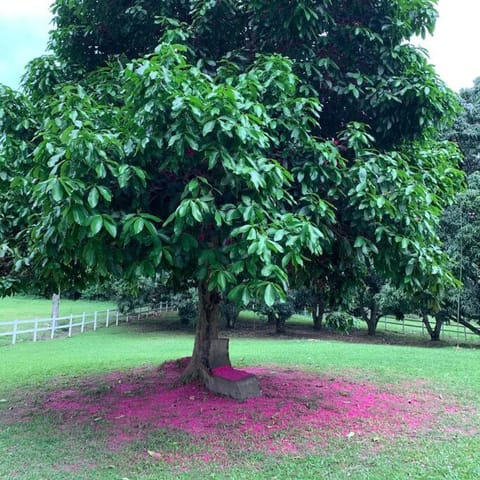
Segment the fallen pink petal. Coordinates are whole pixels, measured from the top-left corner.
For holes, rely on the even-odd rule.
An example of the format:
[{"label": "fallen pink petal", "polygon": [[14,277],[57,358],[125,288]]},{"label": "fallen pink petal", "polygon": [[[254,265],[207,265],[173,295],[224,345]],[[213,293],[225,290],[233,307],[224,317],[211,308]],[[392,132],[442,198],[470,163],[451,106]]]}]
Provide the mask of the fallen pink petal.
[{"label": "fallen pink petal", "polygon": [[[263,394],[260,398],[253,398],[242,402],[213,394],[199,384],[177,384],[187,359],[165,363],[160,369],[147,369],[126,373],[112,373],[96,379],[96,386],[101,392],[93,395],[85,388],[62,390],[51,392],[43,407],[63,413],[65,422],[91,423],[98,417],[107,423],[95,427],[107,429],[110,449],[119,449],[133,441],[145,439],[146,433],[163,429],[188,435],[189,440],[198,446],[200,459],[211,462],[225,454],[226,442],[251,451],[267,451],[282,454],[298,454],[341,438],[351,441],[366,439],[377,442],[382,437],[417,437],[438,426],[439,412],[444,416],[461,412],[462,408],[412,385],[413,391],[398,391],[390,386],[380,386],[368,382],[356,383],[343,378],[274,367],[250,367],[245,371],[227,367],[218,368],[212,373],[225,375],[231,379],[240,380],[253,374],[258,377]],[[172,461],[172,452],[154,455],[167,462]],[[177,458],[174,463],[183,462]],[[159,447],[152,445],[153,451]]]}]

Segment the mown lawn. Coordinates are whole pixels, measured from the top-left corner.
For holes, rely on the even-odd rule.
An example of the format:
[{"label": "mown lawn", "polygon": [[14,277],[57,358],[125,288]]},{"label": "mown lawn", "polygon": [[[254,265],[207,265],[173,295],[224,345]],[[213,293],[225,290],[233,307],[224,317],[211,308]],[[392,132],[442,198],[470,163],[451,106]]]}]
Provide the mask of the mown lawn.
[{"label": "mown lawn", "polygon": [[[50,338],[51,333],[50,329],[52,325],[50,321],[52,306],[51,300],[32,296],[15,296],[11,297],[0,298],[0,347],[12,343],[12,332],[16,329],[15,343],[34,340],[33,328],[38,329],[37,334],[38,339]],[[71,315],[74,324],[80,325],[83,317],[87,323],[85,329],[91,329],[96,314],[97,325],[105,325],[107,314],[111,320],[115,318],[114,313],[116,306],[113,302],[102,301],[72,300],[62,299],[60,302],[58,327],[64,327],[64,331],[56,330],[55,335],[60,336],[67,330]],[[74,330],[81,330],[78,325]],[[12,322],[20,321],[16,325]]]},{"label": "mown lawn", "polygon": [[[52,304],[51,300],[32,296],[14,296],[10,297],[0,298],[0,322],[4,322],[16,320],[28,320],[36,318],[49,318],[51,314]],[[115,303],[104,301],[70,300],[66,299],[60,299],[60,316],[67,316],[71,314],[81,314],[84,312],[102,311],[116,308]]]},{"label": "mown lawn", "polygon": [[[161,330],[150,324],[147,328],[137,325],[122,326],[51,341],[0,347],[0,479],[5,480],[116,479],[120,480],[197,479],[209,478],[216,479],[469,479],[480,478],[480,464],[478,460],[480,423],[478,404],[480,389],[479,350],[452,347],[428,348],[352,343],[322,339],[233,337],[230,348],[233,363],[242,368],[261,367],[274,375],[287,371],[290,380],[278,385],[283,396],[293,388],[292,378],[309,375],[310,382],[341,382],[359,389],[374,388],[377,402],[369,408],[385,413],[374,417],[375,425],[367,425],[364,436],[355,432],[363,426],[352,421],[352,431],[337,432],[326,424],[323,429],[276,429],[273,416],[269,441],[296,444],[298,448],[281,452],[262,447],[254,435],[240,441],[235,433],[245,426],[228,424],[215,425],[221,439],[209,444],[207,434],[154,426],[155,418],[133,425],[137,437],[117,445],[112,431],[113,417],[71,411],[52,408],[47,399],[61,398],[68,404],[79,398],[87,399],[88,407],[106,402],[113,390],[135,378],[138,391],[122,390],[121,400],[141,408],[143,398],[160,402],[163,398],[153,396],[155,385],[144,383],[161,376],[157,367],[164,361],[188,356],[193,344],[192,334]],[[397,432],[389,423],[387,395],[414,402],[421,428]],[[203,416],[198,392],[185,400]],[[254,410],[269,398],[238,405],[240,410]],[[341,391],[339,399],[353,408],[357,398]],[[319,404],[308,405],[307,414],[325,413],[319,396]],[[125,421],[134,412],[129,410],[115,417]],[[287,401],[307,402],[296,394]],[[339,425],[349,427],[349,419],[343,417]],[[220,457],[215,450],[219,444],[223,450]],[[428,423],[421,419],[430,412]]]}]

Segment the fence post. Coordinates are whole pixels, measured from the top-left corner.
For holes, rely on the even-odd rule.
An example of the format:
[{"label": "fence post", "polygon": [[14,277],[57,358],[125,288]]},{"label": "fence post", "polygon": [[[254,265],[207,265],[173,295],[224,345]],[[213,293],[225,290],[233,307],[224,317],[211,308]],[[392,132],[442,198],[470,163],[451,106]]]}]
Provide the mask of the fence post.
[{"label": "fence post", "polygon": [[53,339],[55,335],[56,326],[58,321],[57,319],[52,319],[51,327],[51,331],[50,338]]},{"label": "fence post", "polygon": [[97,311],[95,311],[94,314],[94,325],[93,330],[96,331],[97,327]]},{"label": "fence post", "polygon": [[119,324],[119,312],[117,309],[116,314],[116,326],[120,325]]},{"label": "fence post", "polygon": [[126,323],[130,322],[129,321],[129,316],[127,312],[126,317]]},{"label": "fence post", "polygon": [[73,313],[71,313],[70,316],[69,322],[69,326],[68,337],[71,337],[72,335],[72,331],[73,317]]},{"label": "fence post", "polygon": [[35,318],[34,324],[33,341],[35,342],[37,341],[38,325],[38,318]]},{"label": "fence post", "polygon": [[12,338],[12,345],[14,345],[16,344],[17,334],[18,320],[15,320],[13,327]]},{"label": "fence post", "polygon": [[110,311],[111,310],[107,309],[106,316],[106,325],[105,325],[107,329],[109,326],[109,317]]},{"label": "fence post", "polygon": [[54,293],[52,296],[52,305],[51,316],[52,322],[55,328],[58,326],[59,309],[60,299],[60,294]]}]

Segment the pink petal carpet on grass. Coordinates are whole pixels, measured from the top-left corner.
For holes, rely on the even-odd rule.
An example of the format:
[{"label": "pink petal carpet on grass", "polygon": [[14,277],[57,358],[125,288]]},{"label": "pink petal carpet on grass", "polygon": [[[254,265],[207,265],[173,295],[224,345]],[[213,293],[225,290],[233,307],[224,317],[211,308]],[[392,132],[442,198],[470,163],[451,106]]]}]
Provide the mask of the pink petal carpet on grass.
[{"label": "pink petal carpet on grass", "polygon": [[[199,458],[214,459],[233,446],[246,450],[296,454],[303,453],[334,438],[378,439],[383,436],[418,436],[437,425],[439,415],[453,415],[461,410],[440,397],[426,392],[394,393],[394,388],[380,387],[367,382],[357,383],[342,379],[296,370],[288,370],[275,367],[248,368],[248,372],[222,367],[219,373],[242,378],[251,374],[257,375],[262,389],[262,397],[249,399],[242,402],[213,394],[197,383],[182,385],[177,381],[188,360],[183,359],[166,363],[159,369],[147,369],[130,372],[115,372],[96,379],[94,395],[85,386],[52,392],[43,407],[63,414],[64,423],[91,423],[100,418],[107,423],[96,427],[106,429],[110,439],[109,448],[118,449],[132,441],[146,439],[148,433],[163,429],[188,435],[189,442],[197,443],[200,450]],[[170,452],[162,457],[165,461],[173,460]]]}]

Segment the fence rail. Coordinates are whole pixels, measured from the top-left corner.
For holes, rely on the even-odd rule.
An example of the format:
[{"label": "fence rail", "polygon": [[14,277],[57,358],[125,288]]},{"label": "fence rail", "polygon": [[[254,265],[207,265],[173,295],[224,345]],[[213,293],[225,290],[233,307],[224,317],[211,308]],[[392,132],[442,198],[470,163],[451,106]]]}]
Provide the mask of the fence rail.
[{"label": "fence rail", "polygon": [[73,333],[83,333],[87,330],[91,330],[95,331],[99,328],[103,327],[107,328],[114,325],[117,326],[121,323],[127,323],[131,321],[137,320],[176,310],[176,306],[170,302],[162,302],[157,305],[140,308],[130,312],[123,313],[116,309],[109,309],[105,311],[97,311],[90,313],[84,312],[81,314],[52,318],[36,318],[28,320],[16,320],[5,322],[0,322],[0,337],[11,337],[11,344],[14,345],[21,339],[35,342],[39,340],[53,339],[56,337],[71,337]]},{"label": "fence rail", "polygon": [[[386,316],[380,319],[377,326],[378,331],[394,332],[406,335],[411,334],[420,334],[429,337],[429,333],[420,318],[407,316],[403,320],[399,320]],[[450,323],[443,323],[441,329],[440,338],[444,337],[452,339],[457,339],[457,341],[480,340],[479,336],[464,326],[455,322]],[[364,328],[366,324],[363,320],[357,319],[355,322],[355,327]]]}]

